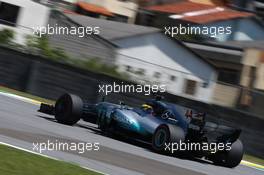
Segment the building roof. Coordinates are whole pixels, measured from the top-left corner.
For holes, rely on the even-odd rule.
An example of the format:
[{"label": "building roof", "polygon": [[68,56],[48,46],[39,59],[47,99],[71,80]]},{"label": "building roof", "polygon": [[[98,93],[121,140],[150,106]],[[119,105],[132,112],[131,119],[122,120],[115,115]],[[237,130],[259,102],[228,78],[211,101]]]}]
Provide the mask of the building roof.
[{"label": "building roof", "polygon": [[224,6],[228,5],[228,2],[224,0],[191,0],[189,1],[203,4],[211,5]]},{"label": "building roof", "polygon": [[264,50],[264,41],[260,40],[256,41],[234,41],[218,42],[209,42],[209,44],[212,44],[216,46],[228,48],[232,48],[236,49],[235,48],[243,50],[248,48],[252,48]]},{"label": "building roof", "polygon": [[231,50],[236,51],[243,51],[244,49],[251,48],[259,49],[264,50],[264,41],[262,40],[258,40],[250,41],[247,40],[243,41],[227,41],[221,42],[215,41],[199,42],[192,42],[186,41],[183,43],[189,47],[192,46],[194,46],[199,49],[206,47],[213,47],[218,48]]},{"label": "building roof", "polygon": [[243,54],[243,49],[241,49],[237,47],[227,47],[219,44],[213,43],[206,43],[188,42],[184,42],[185,45],[201,56],[208,59],[219,61],[223,61],[231,63],[240,64]]},{"label": "building roof", "polygon": [[73,14],[78,15],[78,13],[74,11],[66,9],[62,10],[63,13],[68,14]]},{"label": "building roof", "polygon": [[237,18],[241,18],[253,16],[253,14],[244,12],[240,12],[224,8],[223,7],[221,11],[219,7],[219,11],[217,12],[212,13],[208,14],[198,15],[184,17],[183,20],[193,22],[193,23],[204,24],[217,21],[221,21],[233,19]]},{"label": "building roof", "polygon": [[[233,41],[219,42],[209,41],[211,42],[202,43],[188,42],[184,42],[185,45],[193,50],[198,54],[205,58],[209,58],[211,59],[218,60],[240,64],[242,62],[243,54],[244,50],[250,48],[262,50],[264,51],[264,41]],[[261,62],[264,62],[264,54],[262,54],[261,57]]]},{"label": "building roof", "polygon": [[197,11],[211,8],[213,6],[204,4],[190,2],[188,1],[184,1],[182,2],[172,3],[161,5],[159,5],[149,6],[145,8],[148,10],[161,12],[168,13],[182,13],[194,11]]},{"label": "building roof", "polygon": [[96,18],[92,18],[87,16],[72,14],[65,14],[68,18],[82,26],[100,27],[100,36],[105,39],[108,40],[113,40],[121,38],[129,37],[139,35],[157,32],[160,32],[160,29],[155,28],[151,27],[147,27],[138,25],[124,23],[106,20]]},{"label": "building roof", "polygon": [[103,7],[95,5],[90,3],[82,2],[77,2],[76,5],[87,11],[100,14],[108,16],[113,16],[113,12],[112,14],[110,11]]},{"label": "building roof", "polygon": [[194,23],[203,24],[219,21],[228,20],[238,18],[254,16],[254,14],[250,13],[233,10],[223,6],[210,5],[198,3],[196,3],[188,1],[183,1],[183,2],[168,4],[151,6],[146,8],[147,10],[171,14],[170,18],[178,19]]}]

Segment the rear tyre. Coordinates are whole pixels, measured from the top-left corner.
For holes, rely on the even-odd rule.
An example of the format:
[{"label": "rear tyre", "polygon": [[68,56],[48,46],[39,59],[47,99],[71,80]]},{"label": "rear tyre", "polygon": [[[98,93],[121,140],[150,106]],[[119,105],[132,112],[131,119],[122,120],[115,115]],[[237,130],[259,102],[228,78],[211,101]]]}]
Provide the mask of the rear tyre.
[{"label": "rear tyre", "polygon": [[160,125],[156,130],[153,135],[152,140],[152,146],[154,150],[154,151],[162,153],[164,153],[170,150],[166,147],[171,143],[178,143],[181,141],[183,142],[185,139],[185,135],[183,130],[179,127],[174,125],[169,125]]},{"label": "rear tyre", "polygon": [[75,95],[69,94],[64,94],[58,99],[55,105],[55,119],[60,123],[68,125],[73,125],[79,121],[81,117],[82,114],[83,102],[81,98]]},{"label": "rear tyre", "polygon": [[243,149],[243,145],[241,141],[240,140],[236,140],[231,146],[231,150],[227,152],[223,152],[216,154],[214,159],[213,160],[214,163],[219,165],[231,168],[235,167],[239,165],[242,159],[244,151]]}]

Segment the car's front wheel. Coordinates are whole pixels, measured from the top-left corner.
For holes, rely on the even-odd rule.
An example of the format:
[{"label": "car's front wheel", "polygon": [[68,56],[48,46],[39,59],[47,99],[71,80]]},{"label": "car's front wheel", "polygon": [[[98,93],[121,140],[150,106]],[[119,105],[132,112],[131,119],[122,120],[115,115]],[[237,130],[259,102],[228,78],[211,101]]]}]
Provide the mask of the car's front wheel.
[{"label": "car's front wheel", "polygon": [[79,121],[81,117],[82,114],[83,102],[81,98],[75,95],[69,94],[64,94],[56,101],[55,108],[55,119],[60,123],[68,125],[73,125]]}]

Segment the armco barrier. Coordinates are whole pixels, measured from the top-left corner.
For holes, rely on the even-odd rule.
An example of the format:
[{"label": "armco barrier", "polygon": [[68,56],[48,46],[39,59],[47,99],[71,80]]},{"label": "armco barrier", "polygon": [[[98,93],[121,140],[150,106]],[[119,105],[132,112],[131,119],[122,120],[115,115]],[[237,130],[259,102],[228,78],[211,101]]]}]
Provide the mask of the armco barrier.
[{"label": "armco barrier", "polygon": [[[123,81],[116,78],[113,78],[106,75],[95,73],[58,63],[36,56],[15,51],[14,50],[0,47],[0,85],[6,86],[18,90],[30,93],[44,98],[55,99],[63,93],[68,92],[76,94],[88,100],[92,103],[99,101],[102,97],[98,92],[99,88],[98,87],[99,84],[111,84],[114,82],[120,83]],[[171,102],[194,108],[201,111],[205,111],[209,113],[207,117],[209,120],[241,128],[243,130],[241,138],[245,146],[246,152],[264,158],[264,131],[263,133],[264,120],[251,114],[222,107],[209,105],[201,102],[191,100],[166,93],[164,93],[164,97]],[[126,93],[124,94],[112,94],[107,96],[107,100],[118,103],[120,100],[125,102],[129,105],[135,106],[141,103],[149,97],[142,95],[144,94]]]}]

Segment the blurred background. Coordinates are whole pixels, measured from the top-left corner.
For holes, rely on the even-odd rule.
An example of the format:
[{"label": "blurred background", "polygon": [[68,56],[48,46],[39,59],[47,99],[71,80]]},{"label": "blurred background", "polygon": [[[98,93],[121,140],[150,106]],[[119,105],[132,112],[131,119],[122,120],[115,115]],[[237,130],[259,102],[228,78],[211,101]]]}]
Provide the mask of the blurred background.
[{"label": "blurred background", "polygon": [[[246,152],[263,157],[263,136],[264,69],[264,27],[263,23],[264,11],[264,1],[258,0],[114,0],[0,0],[0,85],[49,99],[55,99],[64,92],[69,92],[77,94],[93,102],[100,100],[102,95],[98,93],[98,85],[116,82],[122,82],[136,84],[162,84],[167,86],[167,92],[163,94],[168,101],[196,108],[208,112],[210,120],[220,120],[224,123],[243,128],[242,138],[248,146]],[[34,34],[34,27],[48,26],[67,27],[99,27],[100,34],[81,37],[77,35],[47,35],[40,37]],[[208,34],[192,34],[169,36],[165,34],[165,27],[176,27],[181,25],[188,27],[231,27],[232,34],[218,34],[214,39]],[[116,102],[121,99],[131,105],[138,104],[148,97],[138,94],[127,93],[125,94],[111,94],[108,99]]]}]

